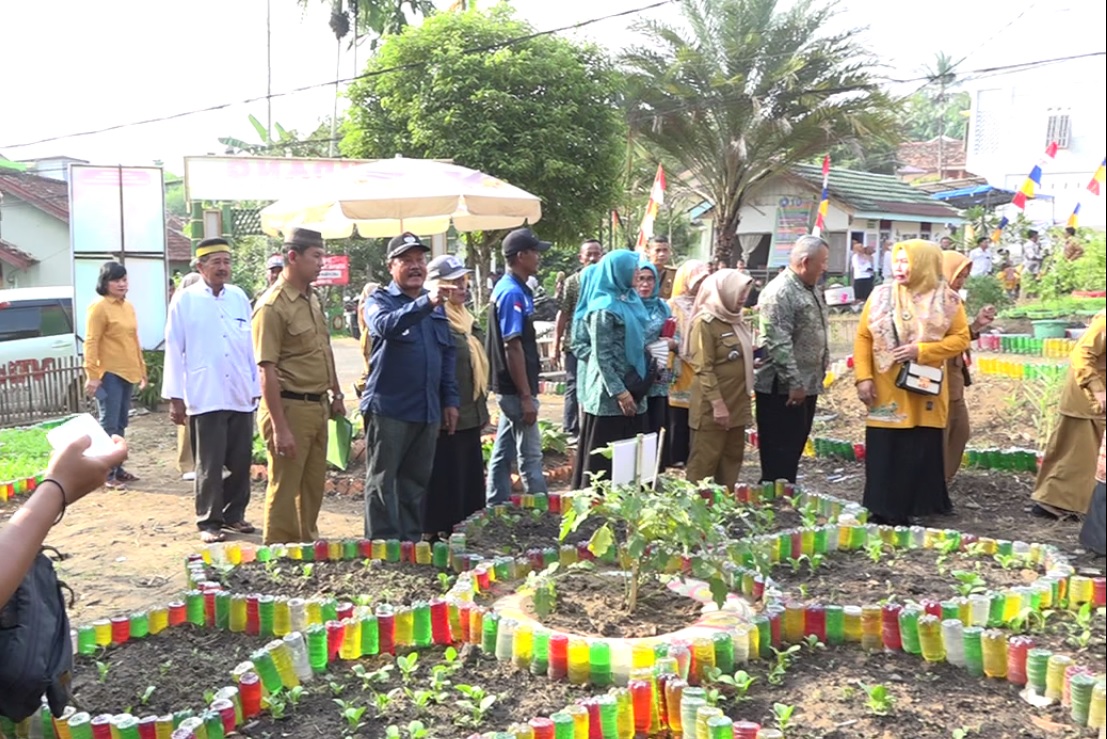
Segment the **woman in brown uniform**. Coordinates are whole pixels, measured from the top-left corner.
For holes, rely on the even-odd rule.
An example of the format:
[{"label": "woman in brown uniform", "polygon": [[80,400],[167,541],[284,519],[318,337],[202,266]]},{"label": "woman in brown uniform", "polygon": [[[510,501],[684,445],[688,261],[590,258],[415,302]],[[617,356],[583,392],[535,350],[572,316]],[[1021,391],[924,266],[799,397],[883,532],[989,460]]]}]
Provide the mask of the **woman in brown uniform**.
[{"label": "woman in brown uniform", "polygon": [[[964,397],[964,389],[972,384],[969,369],[971,362],[971,353],[967,351],[947,360],[945,375],[949,390],[949,408],[946,428],[944,433],[945,459],[944,464],[946,483],[950,483],[959,470],[967,443],[971,435],[969,411]],[[954,251],[942,251],[944,276],[950,288],[957,293],[962,289],[970,271],[971,262],[966,256]],[[995,316],[995,308],[989,305],[981,308],[975,319],[970,325],[970,337],[975,340],[983,329],[990,325]]]},{"label": "woman in brown uniform", "polygon": [[684,353],[695,372],[689,415],[689,424],[692,430],[691,451],[685,478],[694,482],[709,478],[731,490],[736,485],[743,460],[746,427],[752,423],[750,394],[753,387],[753,360],[752,333],[742,314],[745,299],[752,285],[752,278],[746,273],[733,269],[721,269],[709,276],[700,287]]},{"label": "woman in brown uniform", "polygon": [[1107,349],[1105,345],[1105,312],[1101,311],[1095,317],[1072,351],[1068,376],[1059,401],[1060,418],[1049,439],[1032,498],[1034,502],[1031,512],[1038,517],[1061,518],[1085,514],[1095,486],[1096,458],[1104,434],[1105,388],[1107,384]]}]

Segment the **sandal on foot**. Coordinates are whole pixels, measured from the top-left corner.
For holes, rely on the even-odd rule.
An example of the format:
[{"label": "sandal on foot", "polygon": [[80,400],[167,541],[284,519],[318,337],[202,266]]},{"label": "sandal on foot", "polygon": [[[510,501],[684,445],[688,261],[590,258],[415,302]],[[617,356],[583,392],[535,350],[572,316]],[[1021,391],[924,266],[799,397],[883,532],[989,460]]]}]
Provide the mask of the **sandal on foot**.
[{"label": "sandal on foot", "polygon": [[257,530],[253,525],[246,521],[241,521],[239,522],[223,524],[223,529],[242,534],[252,534]]},{"label": "sandal on foot", "polygon": [[135,482],[139,480],[139,478],[126,470],[120,469],[116,472],[115,479],[125,483],[130,482]]},{"label": "sandal on foot", "polygon": [[225,541],[225,537],[222,532],[218,531],[205,529],[200,531],[200,538],[203,543],[208,544],[216,543]]}]

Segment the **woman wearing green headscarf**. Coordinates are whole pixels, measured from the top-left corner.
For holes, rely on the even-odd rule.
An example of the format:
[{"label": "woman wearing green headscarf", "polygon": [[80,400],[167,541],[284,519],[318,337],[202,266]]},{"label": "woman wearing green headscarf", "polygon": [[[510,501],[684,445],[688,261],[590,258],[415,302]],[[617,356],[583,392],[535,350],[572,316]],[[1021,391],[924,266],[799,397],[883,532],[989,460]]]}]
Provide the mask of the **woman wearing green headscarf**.
[{"label": "woman wearing green headscarf", "polygon": [[[657,433],[666,425],[668,413],[669,373],[667,369],[662,369],[668,364],[668,353],[678,348],[674,340],[661,337],[663,330],[672,313],[666,301],[660,297],[661,282],[657,267],[643,256],[640,260],[636,284],[636,290],[642,300],[647,316],[645,331],[645,343],[648,348],[660,347],[663,354],[653,354],[660,370],[657,379],[651,386],[647,394],[647,409],[644,429],[646,433]],[[662,448],[662,470],[668,466],[668,456]]]},{"label": "woman wearing green headscarf", "polygon": [[611,460],[592,452],[603,449],[613,442],[634,437],[642,428],[641,416],[646,410],[646,395],[635,398],[627,387],[627,379],[648,377],[645,332],[649,316],[635,288],[640,256],[632,251],[620,250],[608,254],[596,265],[582,273],[581,292],[574,321],[573,351],[584,364],[578,367],[578,392],[582,418],[577,455],[572,482],[575,490],[589,484],[589,474],[601,474],[610,479]]}]

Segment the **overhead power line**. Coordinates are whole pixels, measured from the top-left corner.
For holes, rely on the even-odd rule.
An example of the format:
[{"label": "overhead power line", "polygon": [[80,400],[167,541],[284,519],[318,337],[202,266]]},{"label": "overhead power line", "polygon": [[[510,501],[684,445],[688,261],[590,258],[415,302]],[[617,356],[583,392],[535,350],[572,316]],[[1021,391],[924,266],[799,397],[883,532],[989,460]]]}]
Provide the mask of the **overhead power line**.
[{"label": "overhead power line", "polygon": [[[205,113],[214,112],[236,106],[290,96],[313,90],[342,84],[395,72],[428,66],[431,61],[419,61],[375,70],[351,77],[341,78],[294,88],[283,92],[272,93],[151,118],[25,142],[1,146],[0,149],[15,149],[68,139],[102,134],[124,129],[170,121]],[[509,47],[542,37],[575,30],[606,21],[637,14],[672,4],[678,0],[659,0],[646,5],[543,31],[539,31],[490,44],[471,47],[461,50],[462,54],[483,53]]]}]

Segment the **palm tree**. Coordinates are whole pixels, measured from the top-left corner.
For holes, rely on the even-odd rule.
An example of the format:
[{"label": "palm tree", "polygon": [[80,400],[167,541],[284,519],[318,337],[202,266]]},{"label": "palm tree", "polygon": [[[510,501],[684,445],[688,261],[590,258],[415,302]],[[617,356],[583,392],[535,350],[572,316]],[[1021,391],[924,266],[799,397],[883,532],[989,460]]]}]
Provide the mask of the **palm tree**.
[{"label": "palm tree", "polygon": [[868,69],[872,61],[853,39],[856,31],[830,33],[825,30],[833,15],[830,7],[803,0],[778,9],[776,0],[682,0],[684,28],[652,21],[639,26],[652,43],[626,53],[621,61],[628,73],[628,119],[632,134],[646,141],[674,171],[684,187],[715,205],[715,256],[730,262],[743,202],[760,183],[793,165],[824,153],[831,145],[872,136],[887,136],[894,130],[893,103],[878,88]]},{"label": "palm tree", "polygon": [[926,68],[927,86],[937,86],[937,92],[933,93],[931,98],[938,108],[938,180],[944,179],[944,139],[946,134],[947,118],[947,107],[949,100],[948,89],[957,83],[956,67],[958,63],[943,51],[939,51],[936,55],[933,66]]},{"label": "palm tree", "polygon": [[[357,43],[358,36],[372,35],[378,38],[386,34],[399,33],[408,23],[408,14],[415,17],[427,16],[435,12],[434,0],[347,0],[348,12],[344,7],[344,0],[320,0],[332,6],[332,30],[334,30],[333,20],[337,15],[352,16],[355,36],[353,43]],[[302,8],[312,4],[312,0],[295,0]],[[347,29],[351,27],[347,19]]]}]

